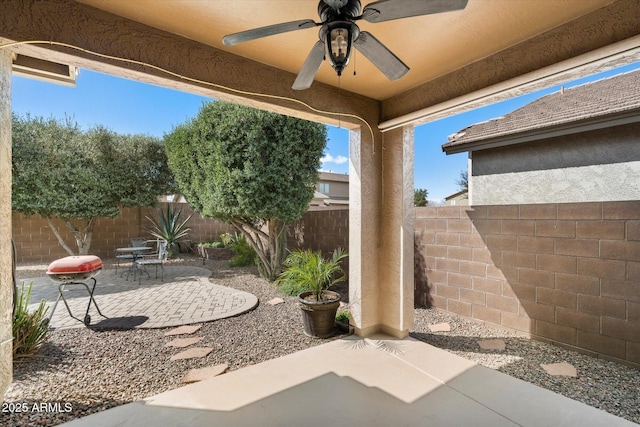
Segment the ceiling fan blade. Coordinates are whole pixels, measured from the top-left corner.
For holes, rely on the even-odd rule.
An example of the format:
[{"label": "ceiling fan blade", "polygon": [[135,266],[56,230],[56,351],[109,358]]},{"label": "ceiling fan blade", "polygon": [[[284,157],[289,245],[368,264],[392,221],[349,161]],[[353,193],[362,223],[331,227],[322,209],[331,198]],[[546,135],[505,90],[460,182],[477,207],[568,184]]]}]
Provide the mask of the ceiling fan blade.
[{"label": "ceiling fan blade", "polygon": [[265,37],[292,31],[314,27],[318,25],[312,20],[298,20],[300,21],[295,21],[277,24],[263,27],[227,35],[223,39],[223,44],[227,46],[232,46],[241,43]]},{"label": "ceiling fan blade", "polygon": [[370,61],[391,80],[396,80],[402,77],[409,71],[409,67],[405,64],[392,52],[371,34],[367,32],[361,32],[359,36],[355,41],[355,47]]},{"label": "ceiling fan blade", "polygon": [[310,87],[320,66],[324,59],[324,50],[325,44],[318,40],[313,47],[301,69],[292,87],[295,90],[303,90]]},{"label": "ceiling fan blade", "polygon": [[374,23],[387,21],[404,18],[438,13],[459,10],[463,10],[466,6],[469,0],[381,0],[368,4],[363,10],[362,15],[362,19]]}]

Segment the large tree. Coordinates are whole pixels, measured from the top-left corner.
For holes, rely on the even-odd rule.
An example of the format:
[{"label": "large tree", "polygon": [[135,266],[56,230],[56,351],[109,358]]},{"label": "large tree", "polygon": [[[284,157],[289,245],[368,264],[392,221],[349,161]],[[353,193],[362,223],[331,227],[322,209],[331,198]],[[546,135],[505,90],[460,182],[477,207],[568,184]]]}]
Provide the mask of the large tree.
[{"label": "large tree", "polygon": [[277,277],[286,254],[286,233],[288,224],[300,218],[307,209],[313,196],[322,154],[326,141],[325,125],[219,101],[203,105],[197,116],[164,137],[169,163],[180,190],[194,210],[205,216],[227,221],[243,234],[259,256],[261,274],[272,280]]},{"label": "large tree", "polygon": [[45,218],[62,247],[72,256],[76,253],[65,241],[52,219],[61,218],[74,236],[78,254],[88,254],[95,221],[97,217],[116,217],[122,207],[155,206],[159,195],[172,193],[173,187],[173,178],[167,164],[162,140],[144,135],[119,135],[100,126],[85,132],[69,119],[62,121],[41,118],[21,117],[13,115],[12,206],[14,210],[27,214],[38,214]]}]

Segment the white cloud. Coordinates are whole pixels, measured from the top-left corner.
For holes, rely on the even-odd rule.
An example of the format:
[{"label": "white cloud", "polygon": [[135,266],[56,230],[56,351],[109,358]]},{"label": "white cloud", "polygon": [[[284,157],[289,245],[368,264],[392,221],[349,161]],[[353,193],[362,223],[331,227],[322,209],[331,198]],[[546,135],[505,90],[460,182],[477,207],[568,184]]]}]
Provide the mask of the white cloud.
[{"label": "white cloud", "polygon": [[347,162],[348,158],[339,154],[337,157],[334,157],[330,154],[326,154],[320,159],[322,164],[328,163],[343,164]]}]

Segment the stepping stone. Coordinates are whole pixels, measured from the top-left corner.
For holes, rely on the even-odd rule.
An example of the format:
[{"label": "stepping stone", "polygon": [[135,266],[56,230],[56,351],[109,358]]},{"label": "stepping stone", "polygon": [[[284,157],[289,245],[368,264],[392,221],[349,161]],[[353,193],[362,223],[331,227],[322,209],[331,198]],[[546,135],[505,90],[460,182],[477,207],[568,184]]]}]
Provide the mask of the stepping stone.
[{"label": "stepping stone", "polygon": [[266,303],[269,304],[273,306],[280,304],[285,302],[284,299],[276,297]]},{"label": "stepping stone", "polygon": [[208,355],[214,349],[210,347],[196,347],[184,351],[175,355],[170,358],[171,361],[186,359],[197,358],[202,358]]},{"label": "stepping stone", "polygon": [[204,338],[202,337],[195,337],[191,338],[178,338],[171,341],[165,344],[165,347],[171,347],[182,348],[187,347],[196,343],[202,340]]},{"label": "stepping stone", "polygon": [[165,332],[164,336],[169,336],[187,334],[192,334],[199,330],[202,326],[203,325],[184,325],[186,326],[181,326],[166,332]]},{"label": "stepping stone", "polygon": [[451,326],[447,323],[438,323],[440,324],[429,325],[429,330],[432,332],[447,332],[451,331]]},{"label": "stepping stone", "polygon": [[486,350],[495,350],[504,351],[506,347],[504,340],[500,339],[493,339],[491,340],[482,340],[478,341],[478,343],[481,349]]},{"label": "stepping stone", "polygon": [[577,370],[570,364],[566,362],[550,364],[542,364],[540,365],[549,375],[554,376],[560,376],[577,377]]},{"label": "stepping stone", "polygon": [[209,379],[219,375],[225,372],[228,368],[228,364],[222,364],[198,369],[193,369],[187,372],[187,374],[183,377],[181,381],[183,384],[187,384]]}]

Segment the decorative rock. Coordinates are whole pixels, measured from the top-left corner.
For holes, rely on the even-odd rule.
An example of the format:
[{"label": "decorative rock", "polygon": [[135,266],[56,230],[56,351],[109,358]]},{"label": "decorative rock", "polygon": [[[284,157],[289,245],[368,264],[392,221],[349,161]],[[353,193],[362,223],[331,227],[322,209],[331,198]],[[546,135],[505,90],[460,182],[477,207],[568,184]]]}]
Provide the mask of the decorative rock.
[{"label": "decorative rock", "polygon": [[432,332],[447,332],[451,331],[451,327],[450,324],[446,323],[438,323],[440,324],[429,325],[429,330]]},{"label": "decorative rock", "polygon": [[486,350],[497,350],[501,351],[505,350],[506,346],[504,340],[500,339],[494,339],[490,340],[484,340],[478,341],[478,343],[481,349]]},{"label": "decorative rock", "polygon": [[186,359],[195,358],[202,358],[208,355],[214,348],[208,347],[196,347],[184,351],[175,355],[170,358],[171,361]]},{"label": "decorative rock", "polygon": [[204,338],[202,337],[195,337],[191,338],[181,338],[175,339],[165,344],[165,347],[171,347],[182,348],[187,347],[196,343],[202,340]]},{"label": "decorative rock", "polygon": [[192,334],[194,333],[202,327],[202,325],[184,325],[186,326],[181,326],[166,332],[165,332],[164,336],[169,336],[187,334]]},{"label": "decorative rock", "polygon": [[285,302],[284,299],[276,297],[267,302],[267,304],[269,304],[273,306],[276,305],[280,304]]},{"label": "decorative rock", "polygon": [[228,368],[228,364],[222,364],[198,369],[193,369],[187,372],[187,374],[183,377],[181,381],[183,384],[187,384],[204,380],[212,378],[221,374],[225,372]]},{"label": "decorative rock", "polygon": [[577,377],[577,370],[570,364],[566,362],[550,364],[542,364],[540,365],[549,375],[554,376],[560,376]]}]

